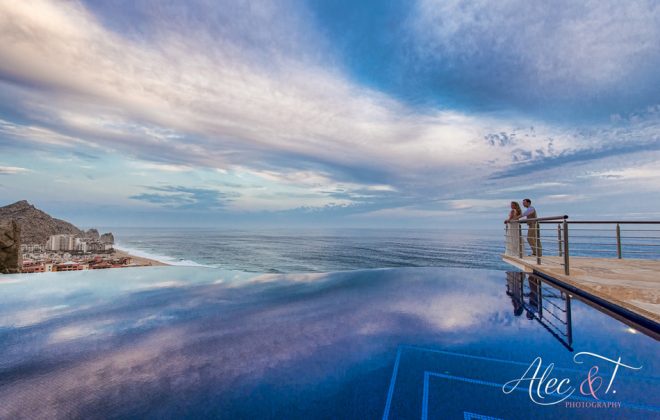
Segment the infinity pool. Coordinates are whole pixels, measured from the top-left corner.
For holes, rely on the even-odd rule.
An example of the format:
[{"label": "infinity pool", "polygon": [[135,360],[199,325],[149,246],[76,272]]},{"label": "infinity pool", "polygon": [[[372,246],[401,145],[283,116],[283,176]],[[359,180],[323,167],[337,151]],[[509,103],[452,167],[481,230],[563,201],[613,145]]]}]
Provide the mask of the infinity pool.
[{"label": "infinity pool", "polygon": [[504,272],[472,269],[418,268],[355,271],[324,274],[254,274],[193,267],[156,267],[144,268],[0,276],[0,418],[295,418],[401,419],[660,418],[660,348],[656,340],[543,282]]}]

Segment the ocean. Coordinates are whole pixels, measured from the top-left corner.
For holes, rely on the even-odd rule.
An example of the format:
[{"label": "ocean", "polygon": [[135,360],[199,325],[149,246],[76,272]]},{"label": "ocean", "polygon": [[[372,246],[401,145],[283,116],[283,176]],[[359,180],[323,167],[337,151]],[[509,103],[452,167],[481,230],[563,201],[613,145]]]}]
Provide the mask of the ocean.
[{"label": "ocean", "polygon": [[503,270],[511,268],[500,260],[505,248],[503,230],[472,231],[425,229],[286,229],[244,230],[177,228],[113,228],[117,248],[127,251],[136,255],[150,258],[174,265],[205,266],[249,272],[266,273],[328,272],[364,269],[406,267],[455,267]]}]

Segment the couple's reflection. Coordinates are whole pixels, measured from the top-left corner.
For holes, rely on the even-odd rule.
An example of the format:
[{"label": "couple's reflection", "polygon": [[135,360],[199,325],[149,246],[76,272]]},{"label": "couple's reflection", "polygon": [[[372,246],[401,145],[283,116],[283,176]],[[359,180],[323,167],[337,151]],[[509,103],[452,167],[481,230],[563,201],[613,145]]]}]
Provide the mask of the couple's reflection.
[{"label": "couple's reflection", "polygon": [[513,308],[513,312],[514,316],[520,316],[524,312],[523,297],[523,290],[522,292],[523,284],[523,278],[522,273],[516,272],[507,272],[507,295],[511,297]]},{"label": "couple's reflection", "polygon": [[568,293],[544,281],[536,275],[519,272],[507,272],[507,295],[511,297],[514,316],[519,317],[525,311],[527,319],[537,321],[568,349],[573,352],[572,345],[571,299]]}]

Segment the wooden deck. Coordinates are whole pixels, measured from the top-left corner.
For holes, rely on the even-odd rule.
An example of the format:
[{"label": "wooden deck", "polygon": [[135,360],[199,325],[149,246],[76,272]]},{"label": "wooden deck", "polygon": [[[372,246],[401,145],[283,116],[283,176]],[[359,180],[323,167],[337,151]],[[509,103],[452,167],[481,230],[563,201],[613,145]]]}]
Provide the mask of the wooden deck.
[{"label": "wooden deck", "polygon": [[660,261],[652,260],[618,259],[575,257],[570,257],[570,275],[564,275],[563,258],[557,257],[543,257],[541,265],[536,264],[536,257],[517,257],[502,255],[503,260],[527,272],[534,272],[559,281],[595,297],[625,309],[654,322],[660,325]]}]

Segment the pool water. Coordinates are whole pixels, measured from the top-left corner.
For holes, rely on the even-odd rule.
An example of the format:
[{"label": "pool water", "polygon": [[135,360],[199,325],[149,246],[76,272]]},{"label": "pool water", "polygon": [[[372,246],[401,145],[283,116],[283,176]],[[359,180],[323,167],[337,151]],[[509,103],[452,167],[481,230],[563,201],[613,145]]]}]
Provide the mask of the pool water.
[{"label": "pool water", "polygon": [[200,267],[168,267],[1,276],[0,288],[0,418],[170,418],[401,419],[660,418],[660,373],[657,340],[545,283],[496,270],[453,268],[403,268],[303,274],[255,274]]}]

